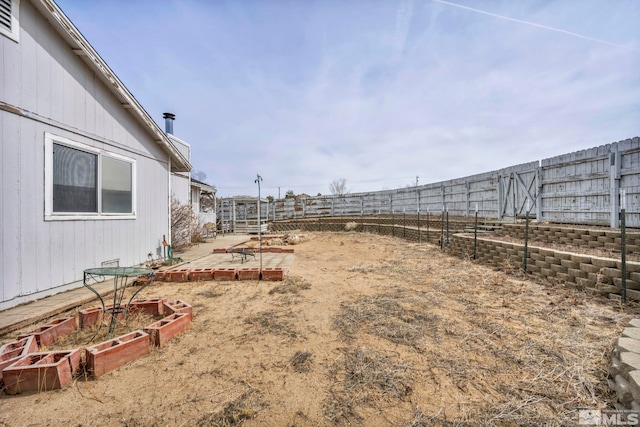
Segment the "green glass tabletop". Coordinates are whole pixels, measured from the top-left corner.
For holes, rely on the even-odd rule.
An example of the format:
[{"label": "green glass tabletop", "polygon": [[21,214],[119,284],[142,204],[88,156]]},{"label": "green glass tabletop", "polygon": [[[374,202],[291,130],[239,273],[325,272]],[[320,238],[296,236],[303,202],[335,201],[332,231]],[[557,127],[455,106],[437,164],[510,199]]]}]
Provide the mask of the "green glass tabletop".
[{"label": "green glass tabletop", "polygon": [[97,268],[92,268],[84,270],[85,274],[97,275],[106,276],[134,276],[147,275],[152,274],[154,270],[146,268],[138,267],[101,267]]}]

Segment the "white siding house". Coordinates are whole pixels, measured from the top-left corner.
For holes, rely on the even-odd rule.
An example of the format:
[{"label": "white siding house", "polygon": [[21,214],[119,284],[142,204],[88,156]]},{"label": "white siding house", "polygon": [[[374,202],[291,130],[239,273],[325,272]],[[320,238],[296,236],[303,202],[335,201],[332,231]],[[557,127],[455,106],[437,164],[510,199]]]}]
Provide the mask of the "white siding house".
[{"label": "white siding house", "polygon": [[55,3],[50,0],[0,0],[1,6],[10,6],[10,19],[0,18],[0,310],[81,285],[84,270],[116,259],[122,267],[145,262],[150,252],[154,258],[162,255],[162,237],[170,238],[170,221],[171,173],[189,172],[191,167],[188,160],[150,117]]}]

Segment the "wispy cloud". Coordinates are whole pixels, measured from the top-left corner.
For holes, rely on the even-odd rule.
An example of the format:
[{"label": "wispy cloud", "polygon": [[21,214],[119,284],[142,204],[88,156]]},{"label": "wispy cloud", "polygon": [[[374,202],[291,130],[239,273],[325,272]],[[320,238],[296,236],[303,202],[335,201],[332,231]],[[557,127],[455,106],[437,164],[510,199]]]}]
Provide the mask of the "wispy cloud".
[{"label": "wispy cloud", "polygon": [[526,25],[560,33],[585,40],[591,41],[619,48],[629,49],[640,52],[640,50],[633,47],[591,37],[558,28],[524,20],[513,18],[506,16],[485,11],[479,9],[450,2],[443,0],[431,0],[434,2],[467,10],[493,17]]}]

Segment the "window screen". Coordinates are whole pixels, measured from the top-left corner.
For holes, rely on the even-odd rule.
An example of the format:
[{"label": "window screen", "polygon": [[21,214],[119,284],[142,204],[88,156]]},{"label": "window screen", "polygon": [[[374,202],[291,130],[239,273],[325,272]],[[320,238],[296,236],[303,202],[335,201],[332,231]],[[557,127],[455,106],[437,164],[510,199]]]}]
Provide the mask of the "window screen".
[{"label": "window screen", "polygon": [[132,163],[105,156],[102,156],[102,213],[132,213]]},{"label": "window screen", "polygon": [[53,144],[53,212],[97,212],[97,155],[89,153],[58,144]]}]

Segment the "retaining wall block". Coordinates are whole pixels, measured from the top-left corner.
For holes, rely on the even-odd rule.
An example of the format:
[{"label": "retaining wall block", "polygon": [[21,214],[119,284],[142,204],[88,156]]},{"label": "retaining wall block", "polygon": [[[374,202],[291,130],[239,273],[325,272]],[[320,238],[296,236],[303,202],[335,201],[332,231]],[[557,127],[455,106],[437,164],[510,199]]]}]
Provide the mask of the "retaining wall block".
[{"label": "retaining wall block", "polygon": [[630,372],[636,370],[640,370],[640,354],[635,353],[631,352],[621,352],[619,355],[619,374],[626,376]]},{"label": "retaining wall block", "polygon": [[113,370],[145,355],[150,352],[150,342],[149,335],[142,330],[138,330],[87,348],[85,354],[87,371],[94,377],[99,377]]},{"label": "retaining wall block", "polygon": [[179,300],[173,300],[175,301],[170,301],[165,304],[165,308],[167,309],[167,316],[175,313],[184,313],[188,314],[189,318],[192,319],[193,309],[191,305],[183,301]]},{"label": "retaining wall block", "polygon": [[633,397],[636,402],[640,401],[640,370],[635,370],[628,373],[627,379],[628,378],[630,392],[631,392]]},{"label": "retaining wall block", "polygon": [[0,380],[2,380],[2,371],[4,368],[9,366],[21,358],[27,355],[38,351],[38,345],[34,336],[29,336],[12,342],[10,342],[0,347]]},{"label": "retaining wall block", "polygon": [[[626,268],[627,272],[635,273],[639,273],[640,275],[640,263],[636,262],[628,261],[626,261]],[[619,259],[616,262],[616,268],[621,269],[622,267],[622,263]]]},{"label": "retaining wall block", "polygon": [[128,309],[130,312],[134,312],[141,311],[145,313],[153,316],[164,315],[164,303],[166,302],[166,298],[154,298],[150,299],[139,299],[133,300],[130,304]]},{"label": "retaining wall block", "polygon": [[280,281],[284,280],[284,269],[282,268],[264,268],[262,271],[262,280],[269,281]]},{"label": "retaining wall block", "polygon": [[97,324],[101,321],[103,314],[103,310],[101,306],[92,307],[85,309],[79,310],[78,315],[80,329],[91,327]]},{"label": "retaining wall block", "polygon": [[188,281],[209,281],[213,280],[213,276],[214,270],[213,268],[198,268],[194,269],[191,269],[188,275]]},{"label": "retaining wall block", "polygon": [[257,268],[241,268],[237,270],[238,278],[238,280],[259,280],[260,278],[260,269],[256,267]]},{"label": "retaining wall block", "polygon": [[233,281],[237,280],[237,268],[220,268],[214,270],[213,278],[217,281]]},{"label": "retaining wall block", "polygon": [[184,332],[190,327],[191,319],[187,313],[174,313],[144,328],[144,330],[149,336],[151,342],[158,347],[162,347],[175,336]]},{"label": "retaining wall block", "polygon": [[188,278],[189,270],[190,269],[178,269],[174,270],[167,270],[165,274],[165,277],[167,281],[172,282],[186,282]]},{"label": "retaining wall block", "polygon": [[18,340],[32,335],[36,338],[39,348],[47,347],[59,339],[70,334],[77,329],[77,321],[75,317],[68,317],[64,318],[55,319],[29,333],[19,335]]},{"label": "retaining wall block", "polygon": [[79,348],[74,350],[56,351],[28,354],[4,369],[2,373],[6,393],[11,395],[23,392],[34,391],[38,392],[64,388],[71,383],[73,377],[79,370],[81,356]]}]

